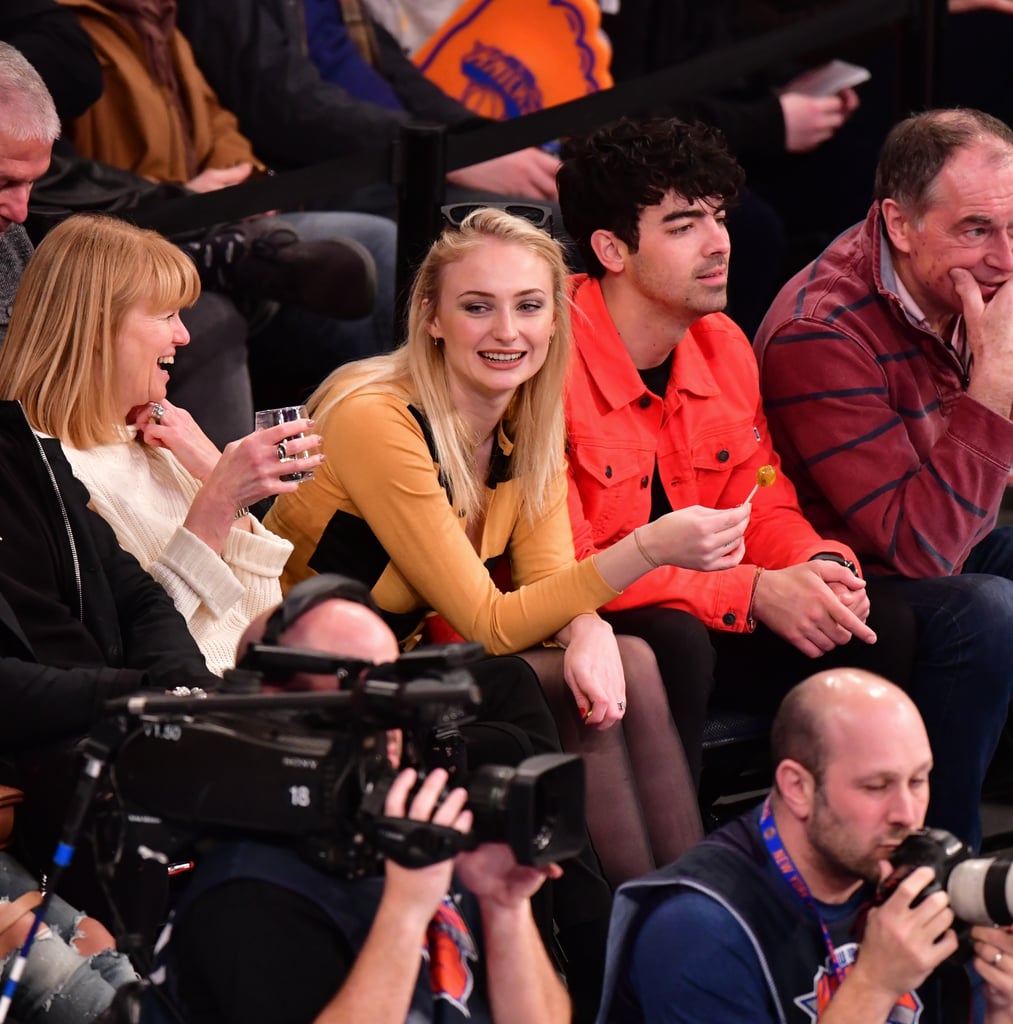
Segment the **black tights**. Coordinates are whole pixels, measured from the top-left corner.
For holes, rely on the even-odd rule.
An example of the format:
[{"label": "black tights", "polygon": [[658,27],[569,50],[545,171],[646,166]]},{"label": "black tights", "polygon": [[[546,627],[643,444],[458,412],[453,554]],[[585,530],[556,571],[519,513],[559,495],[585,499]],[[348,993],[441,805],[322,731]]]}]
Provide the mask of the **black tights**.
[{"label": "black tights", "polygon": [[654,654],[668,701],[669,711],[678,731],[695,786],[699,784],[703,730],[714,681],[716,661],[708,630],[700,620],[690,613],[675,609],[652,606],[602,613],[602,617],[613,627],[616,634],[640,637],[649,644]]},{"label": "black tights", "polygon": [[614,886],[674,860],[703,836],[695,789],[675,726],[668,709],[668,699],[651,645],[637,637],[617,636],[627,682],[627,708],[622,722],[604,730],[585,726],[563,675],[563,650],[537,647],[520,655],[535,669],[553,713],[565,751],[583,756],[587,779],[586,812],[588,826],[607,880]]}]

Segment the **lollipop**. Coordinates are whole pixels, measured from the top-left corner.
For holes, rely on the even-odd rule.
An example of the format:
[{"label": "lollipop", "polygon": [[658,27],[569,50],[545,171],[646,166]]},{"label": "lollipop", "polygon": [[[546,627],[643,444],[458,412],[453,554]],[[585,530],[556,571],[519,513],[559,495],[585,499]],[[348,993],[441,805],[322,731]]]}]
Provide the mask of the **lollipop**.
[{"label": "lollipop", "polygon": [[747,497],[744,503],[749,503],[759,487],[770,487],[775,482],[776,476],[776,469],[770,464],[759,467],[756,473],[756,483],[754,487]]}]

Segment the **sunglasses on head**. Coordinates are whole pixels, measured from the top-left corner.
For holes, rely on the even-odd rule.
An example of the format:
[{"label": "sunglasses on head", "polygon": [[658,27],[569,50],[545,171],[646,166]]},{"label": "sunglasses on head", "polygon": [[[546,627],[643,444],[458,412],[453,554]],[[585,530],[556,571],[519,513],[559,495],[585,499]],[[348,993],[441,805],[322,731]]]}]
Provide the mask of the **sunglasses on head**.
[{"label": "sunglasses on head", "polygon": [[552,235],[552,209],[548,205],[508,202],[492,202],[455,203],[442,206],[441,211],[444,221],[447,225],[459,228],[467,216],[477,210],[485,208],[497,209],[525,219]]}]

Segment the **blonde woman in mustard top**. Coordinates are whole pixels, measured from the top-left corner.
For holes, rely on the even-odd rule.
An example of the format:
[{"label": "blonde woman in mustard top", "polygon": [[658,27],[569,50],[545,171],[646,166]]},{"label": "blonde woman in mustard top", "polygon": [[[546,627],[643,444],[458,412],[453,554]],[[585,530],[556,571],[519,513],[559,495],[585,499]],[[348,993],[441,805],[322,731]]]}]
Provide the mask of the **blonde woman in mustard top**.
[{"label": "blonde woman in mustard top", "polygon": [[727,510],[692,508],[669,514],[583,562],[576,562],[566,505],[562,395],[571,345],[564,261],[557,242],[525,220],[494,210],[479,210],[432,245],[413,287],[406,344],[393,353],[339,369],[324,382],[309,403],[329,459],[299,491],[278,498],[264,523],[294,544],[283,587],[316,572],[341,572],[363,581],[403,642],[451,633],[484,644],[491,654],[523,653],[535,667],[556,717],[564,748],[585,755],[588,772],[588,822],[609,881],[616,884],[676,855],[701,834],[695,799],[652,649],[637,637],[618,637],[594,611],[660,562],[706,569],[726,569],[740,561],[749,506]]}]

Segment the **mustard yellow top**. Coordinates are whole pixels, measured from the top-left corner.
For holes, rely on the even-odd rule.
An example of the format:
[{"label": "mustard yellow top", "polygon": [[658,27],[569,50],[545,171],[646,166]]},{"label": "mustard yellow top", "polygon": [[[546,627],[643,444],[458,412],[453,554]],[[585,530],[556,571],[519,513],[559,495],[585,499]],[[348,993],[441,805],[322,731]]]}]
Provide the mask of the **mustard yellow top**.
[{"label": "mustard yellow top", "polygon": [[[466,535],[467,517],[447,499],[421,423],[405,398],[373,389],[355,393],[330,410],[321,427],[327,461],[297,491],[279,496],[264,521],[269,530],[292,541],[294,548],[282,578],[283,590],[315,572],[339,572],[371,584],[373,597],[384,612],[408,616],[393,628],[403,637],[432,608],[466,639],[481,642],[491,654],[515,653],[549,638],[578,614],[591,611],[618,595],[601,577],[592,559],[576,562],[567,508],[565,476],[556,481],[547,510],[535,523],[522,514],[514,480],[493,481],[478,551]],[[514,590],[501,593],[489,575],[500,555],[508,558]],[[492,465],[506,467],[512,446],[501,430]]]}]

